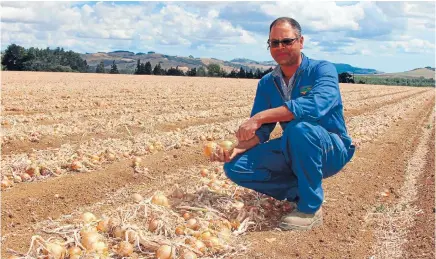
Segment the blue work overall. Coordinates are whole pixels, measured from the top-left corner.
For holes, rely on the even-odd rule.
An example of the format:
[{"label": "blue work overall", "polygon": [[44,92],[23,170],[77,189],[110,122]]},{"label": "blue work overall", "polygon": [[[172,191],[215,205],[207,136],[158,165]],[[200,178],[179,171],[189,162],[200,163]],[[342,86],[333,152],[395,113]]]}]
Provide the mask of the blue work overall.
[{"label": "blue work overall", "polygon": [[272,73],[265,75],[259,82],[251,115],[252,116],[264,110],[285,105],[293,113],[294,117],[293,121],[280,123],[284,133],[280,138],[269,140],[270,134],[277,123],[263,124],[256,132],[260,143],[246,152],[237,156],[231,161],[224,164],[224,170],[228,178],[241,186],[252,189],[280,200],[296,201],[298,210],[304,213],[314,213],[321,207],[324,198],[322,179],[337,174],[352,157],[355,149],[347,132],[343,116],[343,109],[338,82],[338,76],[335,68],[331,62],[312,60],[302,54],[302,62],[296,72],[295,83],[291,93],[290,100],[286,100],[280,86],[280,80]]}]

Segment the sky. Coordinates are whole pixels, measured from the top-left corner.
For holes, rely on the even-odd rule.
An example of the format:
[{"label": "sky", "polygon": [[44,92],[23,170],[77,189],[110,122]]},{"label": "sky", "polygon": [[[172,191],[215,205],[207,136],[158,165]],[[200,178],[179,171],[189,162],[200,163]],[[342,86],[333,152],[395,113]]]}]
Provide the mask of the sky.
[{"label": "sky", "polygon": [[226,60],[237,58],[246,58],[258,61],[268,61],[272,60],[266,44],[269,33],[269,26],[273,20],[281,16],[292,17],[300,23],[305,40],[303,52],[310,58],[330,61],[336,63],[344,63],[363,68],[371,68],[385,72],[400,72],[427,66],[435,67],[435,5],[434,1],[422,2],[342,2],[312,1],[272,2],[267,1],[251,2],[115,2],[111,1],[99,2],[34,2],[2,1],[0,5],[1,9],[1,50],[13,43],[26,47],[51,48],[60,47],[82,53],[108,52],[118,50],[127,50],[135,53],[153,51],[164,54],[181,56],[208,57]]}]

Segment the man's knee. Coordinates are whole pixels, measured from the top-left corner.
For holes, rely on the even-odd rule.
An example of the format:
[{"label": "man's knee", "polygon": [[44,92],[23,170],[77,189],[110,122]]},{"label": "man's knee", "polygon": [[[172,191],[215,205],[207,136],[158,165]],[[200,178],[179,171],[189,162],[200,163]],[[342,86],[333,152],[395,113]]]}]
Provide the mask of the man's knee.
[{"label": "man's knee", "polygon": [[228,162],[224,163],[223,169],[227,178],[228,178],[234,182],[237,183],[239,182],[239,180],[236,173],[235,172],[234,168],[235,164],[231,162]]},{"label": "man's knee", "polygon": [[284,134],[285,137],[292,142],[296,143],[295,142],[306,138],[314,131],[313,129],[314,125],[308,122],[303,122],[291,121],[286,127]]}]

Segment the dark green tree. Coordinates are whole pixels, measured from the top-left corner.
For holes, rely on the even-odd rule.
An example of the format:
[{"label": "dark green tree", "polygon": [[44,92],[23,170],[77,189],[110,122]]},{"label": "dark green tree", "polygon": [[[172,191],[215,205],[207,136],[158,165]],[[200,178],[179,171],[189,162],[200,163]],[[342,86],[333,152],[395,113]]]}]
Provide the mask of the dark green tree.
[{"label": "dark green tree", "polygon": [[212,63],[207,66],[208,76],[213,77],[217,77],[221,76],[221,69],[219,64]]},{"label": "dark green tree", "polygon": [[3,56],[1,63],[4,67],[5,66],[6,70],[10,70],[17,71],[23,70],[23,62],[25,62],[26,51],[25,48],[15,44],[12,44],[7,47]]},{"label": "dark green tree", "polygon": [[97,65],[96,69],[96,73],[105,73],[105,70],[104,63],[102,60],[99,65]]},{"label": "dark green tree", "polygon": [[192,68],[188,71],[187,72],[187,76],[196,76],[197,72],[196,68]]},{"label": "dark green tree", "polygon": [[148,60],[145,64],[144,69],[144,74],[149,75],[153,74],[152,73],[152,66],[150,62]]},{"label": "dark green tree", "polygon": [[116,63],[115,65],[115,60],[113,60],[113,63],[111,67],[110,74],[119,74],[119,72]]},{"label": "dark green tree", "polygon": [[244,69],[241,67],[240,66],[240,70],[238,74],[238,78],[246,78],[246,74]]}]

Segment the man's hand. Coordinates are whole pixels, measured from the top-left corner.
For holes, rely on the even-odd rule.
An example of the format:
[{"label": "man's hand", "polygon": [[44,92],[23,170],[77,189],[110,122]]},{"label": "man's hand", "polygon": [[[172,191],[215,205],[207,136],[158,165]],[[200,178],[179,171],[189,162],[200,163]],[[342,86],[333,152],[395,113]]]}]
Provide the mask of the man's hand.
[{"label": "man's hand", "polygon": [[236,133],[236,138],[237,136],[238,141],[246,141],[252,139],[255,135],[256,130],[259,129],[262,124],[261,125],[255,116],[249,119],[241,125]]},{"label": "man's hand", "polygon": [[234,157],[245,152],[248,149],[236,147],[233,149],[229,151],[224,149],[218,145],[216,148],[215,152],[212,153],[210,157],[210,159],[213,163],[213,161],[223,162],[227,162],[231,161]]}]

